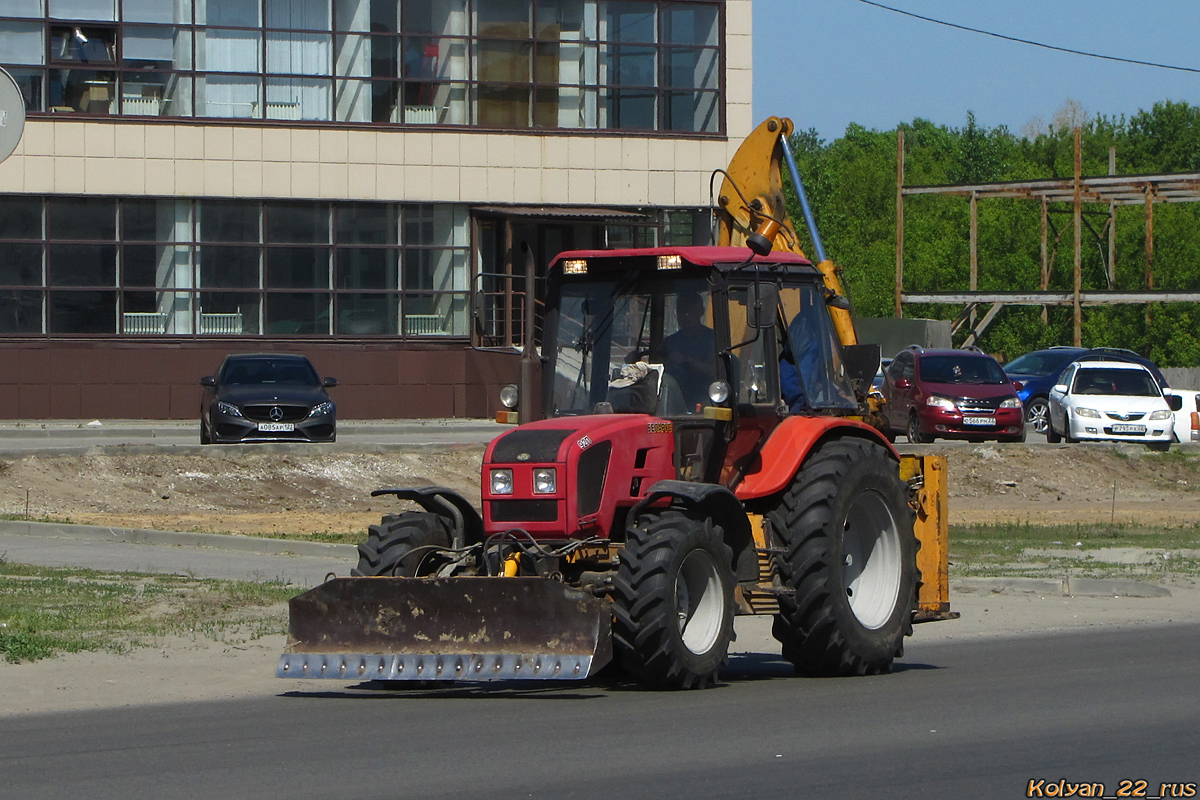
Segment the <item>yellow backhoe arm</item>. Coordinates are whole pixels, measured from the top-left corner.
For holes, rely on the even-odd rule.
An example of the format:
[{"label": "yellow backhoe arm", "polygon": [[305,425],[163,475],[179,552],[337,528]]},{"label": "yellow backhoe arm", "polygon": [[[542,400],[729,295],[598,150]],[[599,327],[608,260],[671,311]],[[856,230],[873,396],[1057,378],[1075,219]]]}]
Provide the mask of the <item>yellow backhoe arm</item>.
[{"label": "yellow backhoe arm", "polygon": [[[770,117],[760,124],[742,143],[725,171],[718,199],[718,245],[739,247],[746,246],[747,237],[772,220],[779,225],[774,229],[773,250],[791,252],[806,257],[787,212],[782,181],[782,165],[785,158],[784,143],[794,130],[793,122],[788,118]],[[853,345],[858,343],[850,313],[844,309],[830,308],[831,317],[842,345]],[[843,287],[832,259],[824,259],[817,265],[829,290],[837,295],[844,295]]]}]

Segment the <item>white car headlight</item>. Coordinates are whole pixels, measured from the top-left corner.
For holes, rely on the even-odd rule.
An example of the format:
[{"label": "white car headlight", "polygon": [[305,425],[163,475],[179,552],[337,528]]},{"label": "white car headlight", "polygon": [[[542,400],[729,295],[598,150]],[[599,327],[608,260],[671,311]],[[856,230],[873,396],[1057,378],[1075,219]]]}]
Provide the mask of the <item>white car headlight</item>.
[{"label": "white car headlight", "polygon": [[1020,399],[1016,397],[1005,399],[998,407],[1007,409],[1016,408],[1020,408],[1022,405]]},{"label": "white car headlight", "polygon": [[1081,407],[1074,409],[1074,412],[1077,416],[1091,418],[1099,418],[1100,416],[1099,412],[1093,409]]},{"label": "white car headlight", "polygon": [[554,468],[543,468],[539,469],[535,469],[533,475],[533,492],[536,494],[551,494],[555,493],[557,488],[556,471]]},{"label": "white car headlight", "polygon": [[1151,412],[1148,418],[1150,420],[1162,420],[1169,419],[1173,416],[1173,412],[1168,409],[1162,409]]},{"label": "white car headlight", "polygon": [[511,469],[493,469],[490,474],[490,485],[492,494],[497,495],[511,495],[513,492],[513,474]]},{"label": "white car headlight", "polygon": [[951,410],[955,409],[955,404],[950,399],[934,395],[930,395],[926,400],[926,405]]}]

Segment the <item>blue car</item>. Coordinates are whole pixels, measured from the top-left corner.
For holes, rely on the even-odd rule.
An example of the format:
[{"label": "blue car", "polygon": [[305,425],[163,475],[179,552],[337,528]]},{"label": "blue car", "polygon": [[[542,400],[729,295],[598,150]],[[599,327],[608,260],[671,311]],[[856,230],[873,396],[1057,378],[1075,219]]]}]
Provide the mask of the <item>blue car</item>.
[{"label": "blue car", "polygon": [[1067,346],[1056,346],[1047,349],[1034,351],[1023,355],[1005,365],[1004,369],[1009,378],[1022,384],[1017,393],[1025,408],[1025,422],[1027,429],[1043,434],[1048,430],[1048,395],[1051,388],[1058,383],[1060,377],[1068,365],[1079,360],[1118,360],[1138,363],[1148,368],[1163,389],[1169,385],[1158,367],[1147,359],[1130,350],[1114,348],[1083,348]]}]

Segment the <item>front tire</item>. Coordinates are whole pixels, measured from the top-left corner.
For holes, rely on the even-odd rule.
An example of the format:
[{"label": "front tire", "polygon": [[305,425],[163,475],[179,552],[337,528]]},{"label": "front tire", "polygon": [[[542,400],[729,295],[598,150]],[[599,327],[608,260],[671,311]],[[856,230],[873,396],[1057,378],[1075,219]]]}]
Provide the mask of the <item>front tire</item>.
[{"label": "front tire", "polygon": [[782,596],[772,632],[781,643],[783,654],[801,674],[820,676],[868,675],[890,671],[894,658],[902,654],[904,637],[912,634],[912,616],[918,579],[913,514],[895,462],[879,443],[850,438],[832,441],[808,458],[770,515],[771,528],[783,539],[786,555],[777,563],[785,586],[795,590],[794,596]]},{"label": "front tire", "polygon": [[446,559],[438,554],[438,549],[448,549],[451,545],[451,536],[446,520],[437,514],[413,511],[383,517],[380,524],[370,526],[367,541],[358,546],[359,560],[357,567],[351,570],[352,576],[385,576],[414,577],[434,575]]},{"label": "front tire", "polygon": [[722,530],[711,521],[674,508],[642,515],[627,532],[627,540],[613,584],[614,614],[613,637],[624,669],[649,688],[681,689],[706,688],[714,684],[733,637],[733,593],[732,552],[723,540]]},{"label": "front tire", "polygon": [[1036,433],[1045,434],[1049,428],[1049,408],[1047,399],[1043,397],[1037,397],[1032,399],[1026,408],[1025,419],[1025,425]]},{"label": "front tire", "polygon": [[1053,444],[1061,443],[1061,435],[1055,430],[1052,418],[1048,416],[1047,419],[1047,425],[1046,434],[1047,442]]},{"label": "front tire", "polygon": [[914,411],[910,412],[907,431],[907,437],[910,443],[915,444],[924,444],[931,443],[934,437],[926,435],[921,431],[919,415]]},{"label": "front tire", "polygon": [[212,437],[205,423],[201,419],[200,426],[200,445],[208,445],[212,444]]}]

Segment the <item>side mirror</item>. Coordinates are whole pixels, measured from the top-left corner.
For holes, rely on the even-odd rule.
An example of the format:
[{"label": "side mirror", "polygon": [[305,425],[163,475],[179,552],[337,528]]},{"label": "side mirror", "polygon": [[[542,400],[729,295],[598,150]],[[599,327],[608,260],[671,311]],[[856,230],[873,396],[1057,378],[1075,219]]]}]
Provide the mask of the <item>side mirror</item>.
[{"label": "side mirror", "polygon": [[852,382],[862,387],[869,387],[878,369],[880,361],[880,346],[876,344],[860,344],[842,347],[842,358],[846,374]]},{"label": "side mirror", "polygon": [[200,379],[199,383],[202,386],[211,388],[216,386],[216,382],[215,377],[211,376],[205,376]]},{"label": "side mirror", "polygon": [[909,389],[911,385],[908,379],[900,378],[895,381],[895,385],[897,389],[905,390]]},{"label": "side mirror", "polygon": [[779,301],[778,287],[772,283],[765,283],[757,282],[749,287],[747,303],[747,320],[750,327],[760,329],[773,327],[776,320],[776,311]]},{"label": "side mirror", "polygon": [[825,300],[827,306],[847,311],[852,310],[852,305],[849,299],[845,296],[830,293]]},{"label": "side mirror", "polygon": [[1174,394],[1165,395],[1169,408],[1173,411],[1181,411],[1183,400],[1182,396]]},{"label": "side mirror", "polygon": [[1067,384],[1056,384],[1052,389],[1052,391],[1057,392],[1061,394],[1066,394],[1068,390]]},{"label": "side mirror", "polygon": [[338,385],[337,379],[332,377],[325,377],[322,382],[324,387],[330,388],[335,387]]}]

